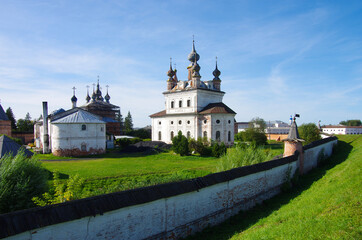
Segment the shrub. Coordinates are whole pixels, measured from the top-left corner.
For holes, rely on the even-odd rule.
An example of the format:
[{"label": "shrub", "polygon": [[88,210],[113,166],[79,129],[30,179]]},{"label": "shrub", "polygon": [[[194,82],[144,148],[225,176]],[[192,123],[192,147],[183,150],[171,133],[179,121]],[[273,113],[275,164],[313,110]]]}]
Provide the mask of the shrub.
[{"label": "shrub", "polygon": [[143,140],[137,137],[134,138],[120,138],[116,140],[116,144],[122,148],[124,148],[128,146],[128,145],[135,144]]},{"label": "shrub", "polygon": [[183,136],[181,131],[179,131],[177,136],[172,139],[173,146],[172,147],[173,151],[176,153],[181,155],[182,156],[189,155],[190,153],[188,139],[184,136]]},{"label": "shrub", "polygon": [[245,131],[237,133],[235,136],[235,140],[241,142],[248,142],[253,143],[258,146],[263,145],[265,145],[267,142],[267,138],[265,134],[261,132],[259,132],[252,128],[249,128],[245,130]]},{"label": "shrub", "polygon": [[213,143],[211,148],[212,150],[212,156],[217,157],[219,157],[225,154],[226,154],[227,149],[223,141],[219,144],[220,143],[214,142],[216,143]]},{"label": "shrub", "polygon": [[47,190],[47,181],[48,175],[46,170],[41,165],[41,163],[35,157],[27,158],[23,150],[20,150],[16,156],[7,155],[0,159],[0,213],[3,213],[18,210],[33,207],[32,197],[39,196]]},{"label": "shrub", "polygon": [[194,151],[202,156],[211,156],[212,154],[212,150],[208,143],[207,139],[203,138],[198,138],[197,141],[194,139],[190,139],[189,142],[189,147],[190,151]]}]

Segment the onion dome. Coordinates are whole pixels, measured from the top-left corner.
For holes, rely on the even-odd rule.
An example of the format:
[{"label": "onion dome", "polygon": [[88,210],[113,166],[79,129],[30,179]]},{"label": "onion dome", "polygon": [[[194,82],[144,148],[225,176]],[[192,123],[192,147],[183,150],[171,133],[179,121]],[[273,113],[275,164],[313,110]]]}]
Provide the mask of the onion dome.
[{"label": "onion dome", "polygon": [[73,95],[73,97],[71,99],[72,102],[77,102],[77,99],[75,95]]},{"label": "onion dome", "polygon": [[195,49],[194,40],[193,41],[193,45],[191,53],[188,55],[188,60],[193,63],[194,61],[195,63],[195,59],[197,62],[200,58],[199,54],[197,53]]},{"label": "onion dome", "polygon": [[175,75],[175,72],[172,68],[172,58],[170,58],[170,68],[167,73],[167,74],[169,77],[169,79],[167,80],[171,81],[173,76]]},{"label": "onion dome", "polygon": [[86,99],[87,103],[89,102],[91,98],[90,97],[88,92]]},{"label": "onion dome", "polygon": [[201,68],[197,62],[195,61],[192,67],[192,72],[193,72],[192,76],[195,77],[200,77],[200,76],[199,72]]},{"label": "onion dome", "polygon": [[213,70],[214,79],[212,80],[220,80],[220,78],[219,77],[221,73],[218,69],[217,64],[217,57],[216,60],[216,66],[214,72]]},{"label": "onion dome", "polygon": [[105,95],[105,99],[107,103],[109,103],[110,97],[110,95],[108,93],[108,87],[109,87],[107,84],[106,88],[107,86],[107,94]]},{"label": "onion dome", "polygon": [[73,87],[72,90],[73,88],[73,98],[72,96],[71,100],[73,103],[78,101],[77,100],[77,99],[75,95],[75,89],[77,88]]}]

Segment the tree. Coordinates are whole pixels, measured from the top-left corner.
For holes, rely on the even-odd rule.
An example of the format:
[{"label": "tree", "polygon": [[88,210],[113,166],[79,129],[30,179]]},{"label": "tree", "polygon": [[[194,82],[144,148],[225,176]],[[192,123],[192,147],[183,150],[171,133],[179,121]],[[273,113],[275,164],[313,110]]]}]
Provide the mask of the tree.
[{"label": "tree", "polygon": [[302,125],[298,127],[299,133],[301,139],[305,140],[304,144],[308,144],[314,141],[320,140],[321,139],[320,132],[316,124],[312,123],[307,123],[309,124],[302,124]]},{"label": "tree", "polygon": [[34,158],[27,158],[23,150],[20,150],[16,156],[7,155],[0,159],[0,213],[2,213],[33,207],[34,205],[32,198],[40,195],[46,191],[48,174],[46,170],[41,166],[41,162]]},{"label": "tree", "polygon": [[128,111],[128,113],[126,117],[125,118],[124,125],[124,129],[127,135],[129,133],[133,130],[133,124],[132,117],[130,113],[130,111]]},{"label": "tree", "polygon": [[172,147],[173,151],[176,153],[181,155],[182,156],[189,155],[190,153],[188,140],[184,135],[183,136],[181,131],[179,131],[177,136],[172,139],[173,146]]},{"label": "tree", "polygon": [[20,119],[17,121],[17,125],[18,131],[27,132],[33,132],[34,124],[34,123],[35,122],[31,121],[31,117],[29,113],[27,113],[25,117],[25,119]]},{"label": "tree", "polygon": [[12,130],[16,130],[17,129],[15,117],[11,108],[10,107],[6,110],[6,114],[9,119],[11,122],[11,126]]},{"label": "tree", "polygon": [[257,117],[256,117],[252,119],[251,120],[249,123],[249,128],[253,129],[257,132],[261,133],[265,133],[265,130],[267,126],[265,121],[264,120],[264,119]]},{"label": "tree", "polygon": [[356,119],[354,120],[341,121],[339,124],[346,126],[360,126],[362,125],[361,120]]}]

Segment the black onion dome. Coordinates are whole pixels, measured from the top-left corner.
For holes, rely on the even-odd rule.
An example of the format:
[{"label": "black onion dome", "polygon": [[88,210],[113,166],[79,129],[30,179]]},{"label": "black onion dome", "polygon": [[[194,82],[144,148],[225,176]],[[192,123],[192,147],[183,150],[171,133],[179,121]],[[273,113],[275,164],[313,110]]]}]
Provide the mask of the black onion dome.
[{"label": "black onion dome", "polygon": [[217,63],[216,66],[216,67],[214,71],[213,70],[214,80],[219,80],[219,77],[221,73],[218,69],[217,67]]},{"label": "black onion dome", "polygon": [[72,102],[76,102],[77,100],[76,96],[74,94],[73,97],[71,99]]},{"label": "black onion dome", "polygon": [[87,94],[86,101],[89,102],[91,98],[90,98],[89,94]]},{"label": "black onion dome", "polygon": [[109,97],[108,91],[105,97],[105,100],[108,102],[110,99],[110,95]]}]

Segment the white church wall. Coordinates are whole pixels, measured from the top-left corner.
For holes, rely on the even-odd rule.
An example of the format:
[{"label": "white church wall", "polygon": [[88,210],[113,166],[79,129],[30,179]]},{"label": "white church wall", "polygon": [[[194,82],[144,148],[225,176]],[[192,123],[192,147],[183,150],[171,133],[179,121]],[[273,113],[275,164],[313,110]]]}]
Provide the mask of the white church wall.
[{"label": "white church wall", "polygon": [[[52,151],[54,155],[76,155],[95,154],[100,153],[105,151],[106,147],[106,141],[105,124],[97,123],[76,123],[78,124],[71,123],[61,124],[51,124],[51,143]],[[86,130],[82,130],[82,125],[86,126]]]}]

